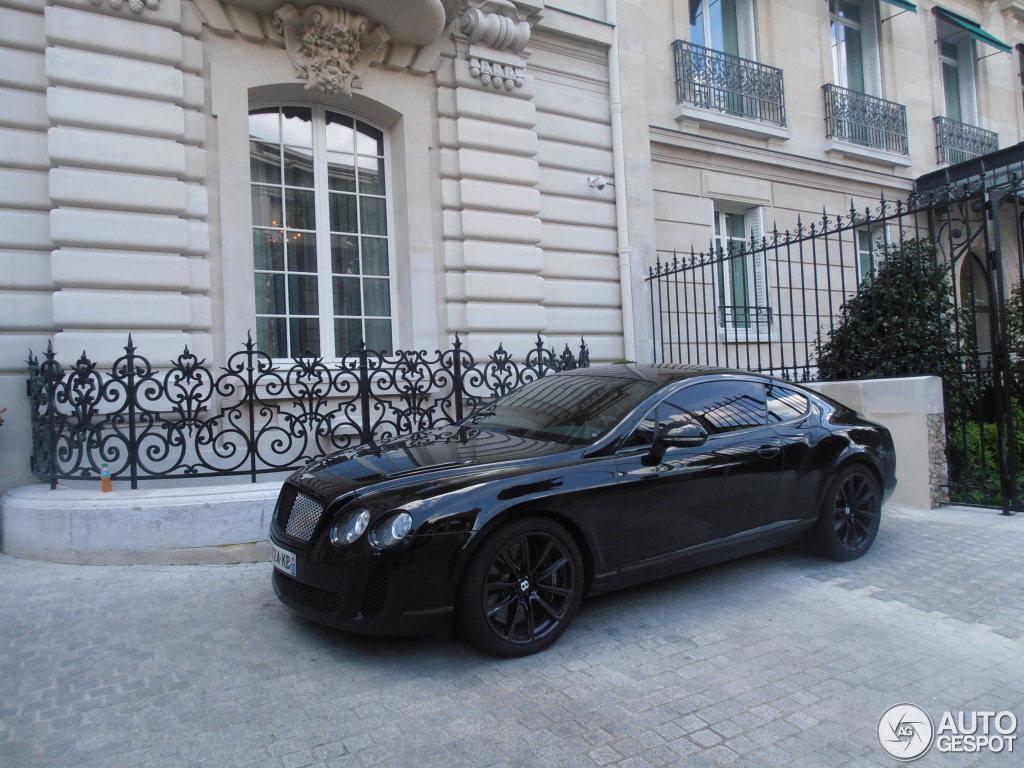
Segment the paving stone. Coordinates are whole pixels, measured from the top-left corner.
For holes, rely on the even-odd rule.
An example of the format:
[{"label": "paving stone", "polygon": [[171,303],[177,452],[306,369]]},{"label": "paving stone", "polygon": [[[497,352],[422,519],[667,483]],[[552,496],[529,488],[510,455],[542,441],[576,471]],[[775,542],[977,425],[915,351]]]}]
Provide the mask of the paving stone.
[{"label": "paving stone", "polygon": [[[884,708],[903,701],[917,703],[937,717],[947,709],[1012,710],[1024,726],[1024,583],[1018,572],[1024,545],[1024,516],[1006,519],[985,511],[923,512],[889,505],[875,546],[862,560],[840,564],[818,560],[799,547],[790,547],[585,601],[578,623],[549,652],[506,662],[484,656],[457,639],[354,637],[300,620],[276,601],[267,565],[86,567],[0,559],[0,764],[31,768],[180,768],[360,768],[438,765],[447,768],[502,766],[725,766],[729,768],[882,766],[890,762],[875,740],[874,727]],[[942,755],[933,750],[927,763],[945,768],[1012,765],[1014,755]]]}]

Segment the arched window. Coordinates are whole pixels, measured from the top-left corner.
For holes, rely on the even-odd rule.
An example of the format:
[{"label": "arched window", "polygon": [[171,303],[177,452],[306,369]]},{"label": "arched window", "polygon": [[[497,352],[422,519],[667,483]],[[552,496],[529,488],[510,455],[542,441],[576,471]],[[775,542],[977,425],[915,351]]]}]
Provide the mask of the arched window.
[{"label": "arched window", "polygon": [[270,107],[251,110],[249,117],[250,157],[257,348],[275,357],[293,357],[307,352],[317,356],[339,357],[356,348],[362,339],[371,350],[392,349],[392,296],[384,132],[366,122],[319,105]]}]

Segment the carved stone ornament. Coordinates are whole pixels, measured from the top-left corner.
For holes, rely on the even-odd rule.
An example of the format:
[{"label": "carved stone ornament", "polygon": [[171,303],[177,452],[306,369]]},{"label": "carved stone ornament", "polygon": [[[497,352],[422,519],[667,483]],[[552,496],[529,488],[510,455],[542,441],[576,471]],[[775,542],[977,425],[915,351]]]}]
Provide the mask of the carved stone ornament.
[{"label": "carved stone ornament", "polygon": [[[469,61],[471,75],[479,80],[483,86],[508,91],[522,86],[525,63],[521,56],[529,42],[531,31],[529,23],[520,19],[518,11],[514,4],[508,0],[485,0],[477,6],[466,11],[461,19],[459,31],[468,38],[470,45]],[[493,52],[489,56],[485,48]]]},{"label": "carved stone ornament", "polygon": [[[135,14],[139,14],[146,8],[157,11],[161,0],[107,0],[107,3],[111,9],[117,11],[121,10],[123,6],[127,4],[131,12]],[[105,0],[89,0],[90,4],[96,7],[100,7]]]},{"label": "carved stone ornament", "polygon": [[470,72],[473,77],[479,79],[482,85],[499,90],[503,89],[510,91],[515,87],[521,87],[523,83],[523,69],[508,65],[504,65],[471,56],[470,61]]},{"label": "carved stone ornament", "polygon": [[274,13],[274,24],[285,40],[286,51],[296,69],[298,78],[307,80],[306,88],[315,88],[327,94],[340,93],[351,95],[352,89],[362,87],[358,69],[381,50],[390,37],[381,25],[367,34],[369,23],[365,16],[348,10],[320,5],[311,5],[300,10],[291,4],[285,4]]},{"label": "carved stone ornament", "polygon": [[531,32],[529,22],[519,20],[518,12],[514,4],[506,0],[486,0],[480,6],[467,10],[461,20],[461,31],[468,37],[471,44],[481,43],[491,49],[519,54],[524,50],[529,41]]}]

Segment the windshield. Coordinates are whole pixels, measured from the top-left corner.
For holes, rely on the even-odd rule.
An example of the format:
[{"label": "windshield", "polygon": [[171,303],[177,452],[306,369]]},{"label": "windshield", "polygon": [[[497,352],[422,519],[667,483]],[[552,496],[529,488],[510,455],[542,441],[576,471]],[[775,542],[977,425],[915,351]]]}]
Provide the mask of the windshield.
[{"label": "windshield", "polygon": [[607,433],[659,387],[657,383],[627,375],[602,374],[596,375],[577,374],[570,376],[551,376],[540,379],[500,399],[466,419],[463,423],[522,436],[575,445],[590,444]]}]

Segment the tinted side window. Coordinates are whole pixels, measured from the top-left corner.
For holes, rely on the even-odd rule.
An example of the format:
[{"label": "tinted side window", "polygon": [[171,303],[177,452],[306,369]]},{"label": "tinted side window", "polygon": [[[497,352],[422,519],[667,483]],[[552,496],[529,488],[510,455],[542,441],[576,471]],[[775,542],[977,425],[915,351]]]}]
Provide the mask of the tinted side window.
[{"label": "tinted side window", "polygon": [[712,435],[765,425],[768,420],[764,389],[760,383],[739,381],[723,381],[696,384],[674,394],[649,412],[622,444],[622,448],[649,446],[653,443],[657,428],[695,422],[701,425]]},{"label": "tinted side window", "polygon": [[756,382],[726,380],[697,384],[687,387],[671,396],[662,404],[659,419],[660,424],[668,421],[674,424],[693,422],[700,424],[712,435],[761,426],[767,424],[767,411],[763,384]]},{"label": "tinted side window", "polygon": [[806,396],[794,390],[771,382],[767,388],[767,398],[768,418],[770,423],[777,423],[798,418],[806,414],[809,409],[809,402]]}]

